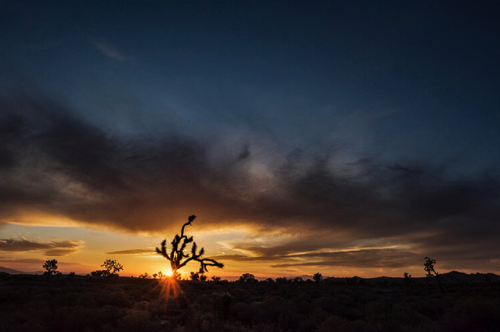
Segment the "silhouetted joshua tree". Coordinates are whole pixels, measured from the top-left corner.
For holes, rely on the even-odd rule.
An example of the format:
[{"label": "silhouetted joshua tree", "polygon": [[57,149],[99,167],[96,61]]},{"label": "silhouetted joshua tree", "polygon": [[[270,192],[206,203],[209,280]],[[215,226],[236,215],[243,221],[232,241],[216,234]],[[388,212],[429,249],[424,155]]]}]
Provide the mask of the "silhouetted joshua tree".
[{"label": "silhouetted joshua tree", "polygon": [[323,278],[322,274],[318,272],[319,273],[315,273],[313,276],[314,281],[317,283],[317,284],[319,288],[320,282],[321,282]]},{"label": "silhouetted joshua tree", "polygon": [[[167,252],[166,239],[161,242],[161,249],[156,248],[156,252],[170,261],[172,275],[175,276],[178,270],[184,267],[191,261],[195,261],[200,263],[200,268],[199,273],[208,272],[207,266],[215,266],[219,268],[223,268],[223,264],[209,258],[202,258],[205,252],[203,247],[197,254],[197,246],[192,236],[188,238],[184,233],[185,227],[193,222],[196,217],[197,216],[193,215],[188,218],[188,221],[182,227],[180,236],[177,234],[171,243],[172,247],[170,253]],[[191,254],[183,253],[187,245],[192,242]]]},{"label": "silhouetted joshua tree", "polygon": [[52,274],[56,274],[58,273],[57,268],[58,268],[56,259],[51,259],[53,260],[48,260],[44,263],[43,267],[47,272],[44,273],[47,277],[48,280],[50,278]]},{"label": "silhouetted joshua tree", "polygon": [[434,272],[434,274],[437,278],[440,289],[443,294],[445,293],[440,280],[439,273],[436,272],[434,268],[435,263],[436,265],[436,260],[428,257],[425,257],[424,270],[427,272],[426,277],[427,278],[432,278]]}]

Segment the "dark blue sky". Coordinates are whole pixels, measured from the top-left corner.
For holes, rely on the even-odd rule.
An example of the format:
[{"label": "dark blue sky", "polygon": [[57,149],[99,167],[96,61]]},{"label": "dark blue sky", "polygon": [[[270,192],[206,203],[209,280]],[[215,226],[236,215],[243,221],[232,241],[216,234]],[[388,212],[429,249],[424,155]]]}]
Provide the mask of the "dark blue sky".
[{"label": "dark blue sky", "polygon": [[[377,228],[360,226],[382,222],[396,236],[424,245],[415,238],[422,224],[438,233],[448,231],[447,221],[454,220],[463,225],[454,241],[480,223],[476,244],[481,244],[489,230],[498,230],[498,217],[500,144],[500,19],[500,5],[494,2],[265,2],[6,2],[0,3],[0,76],[2,124],[7,133],[1,152],[5,165],[28,165],[19,149],[30,150],[44,162],[58,164],[66,176],[106,196],[121,188],[138,186],[149,193],[164,192],[138,182],[156,184],[158,179],[169,178],[173,187],[193,185],[202,193],[193,200],[203,205],[207,213],[227,213],[227,221],[242,212],[241,220],[254,224],[266,223],[276,215],[264,211],[278,210],[286,220],[324,220],[333,206],[342,206],[343,212],[336,215],[333,229],[358,225],[360,238],[380,238]],[[48,214],[57,212],[88,222],[110,223],[133,230],[150,227],[121,222],[118,215],[83,212],[79,209],[60,212],[56,204],[28,198],[20,188],[21,179],[4,184],[5,194],[19,193],[18,205],[35,204]],[[39,185],[40,194],[49,191],[60,199],[64,191]],[[308,202],[300,213],[295,210],[301,199]],[[9,180],[20,175],[12,170],[4,171]],[[234,203],[237,208],[227,212],[226,207]],[[265,199],[272,191],[274,202]],[[297,224],[283,221],[283,227]],[[228,204],[225,193],[233,195]],[[210,189],[224,194],[214,196]],[[198,166],[187,170],[194,161]],[[15,209],[5,215],[14,216]]]},{"label": "dark blue sky", "polygon": [[[330,145],[358,153],[375,153],[391,160],[423,158],[437,163],[453,161],[466,170],[477,170],[497,165],[500,154],[500,117],[498,95],[500,86],[498,5],[491,3],[352,3],[256,2],[122,3],[15,3],[2,4],[1,19],[2,53],[1,57],[2,85],[29,90],[36,88],[64,99],[94,121],[124,130],[143,132],[171,130],[211,131],[222,126],[253,131],[271,136],[286,150],[297,146],[307,149],[312,145]],[[97,45],[109,50],[107,55]]]}]

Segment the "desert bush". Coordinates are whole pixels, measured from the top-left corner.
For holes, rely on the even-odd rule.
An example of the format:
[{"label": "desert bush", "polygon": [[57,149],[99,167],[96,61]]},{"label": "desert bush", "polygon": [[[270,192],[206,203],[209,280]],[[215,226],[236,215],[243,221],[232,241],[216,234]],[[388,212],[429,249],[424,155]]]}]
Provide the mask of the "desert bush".
[{"label": "desert bush", "polygon": [[353,322],[337,316],[331,315],[322,323],[320,325],[316,330],[316,332],[374,332],[379,331],[370,325],[363,321],[357,321]]},{"label": "desert bush", "polygon": [[273,323],[276,321],[276,317],[279,317],[280,313],[281,313],[284,300],[283,298],[276,296],[271,297],[267,298],[260,302],[261,312],[261,316],[259,316],[259,320],[263,323]]},{"label": "desert bush", "polygon": [[470,332],[493,331],[500,326],[500,307],[498,307],[489,299],[481,297],[463,299],[445,312],[442,319],[442,323],[445,331],[464,332]]},{"label": "desert bush", "polygon": [[118,324],[118,330],[125,332],[150,332],[154,330],[157,330],[160,325],[158,319],[152,319],[151,315],[146,311],[134,309],[127,309],[125,315]]},{"label": "desert bush", "polygon": [[381,331],[422,331],[431,329],[431,322],[429,318],[407,307],[401,306],[402,305],[386,302],[369,302],[365,309],[366,319],[369,325]]}]

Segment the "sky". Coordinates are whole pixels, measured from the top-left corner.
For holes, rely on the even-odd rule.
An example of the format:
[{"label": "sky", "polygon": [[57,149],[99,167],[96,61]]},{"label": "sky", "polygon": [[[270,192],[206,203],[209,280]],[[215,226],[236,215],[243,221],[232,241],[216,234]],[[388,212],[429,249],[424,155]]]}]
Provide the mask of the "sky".
[{"label": "sky", "polygon": [[[41,270],[45,259],[58,259],[60,271],[85,274],[98,269],[105,259],[115,259],[124,265],[122,275],[167,272],[169,263],[154,251],[165,238],[169,243],[191,214],[198,217],[186,231],[207,254],[225,265],[224,269],[211,268],[208,274],[229,278],[252,272],[256,277],[310,276],[318,271],[325,276],[349,277],[402,276],[406,270],[415,277],[424,276],[424,256],[436,259],[436,271],[500,272],[500,64],[500,4],[493,2],[347,2],[284,1],[114,2],[44,2],[0,1],[0,266],[27,272]],[[193,263],[180,271],[186,276],[200,267]]]}]

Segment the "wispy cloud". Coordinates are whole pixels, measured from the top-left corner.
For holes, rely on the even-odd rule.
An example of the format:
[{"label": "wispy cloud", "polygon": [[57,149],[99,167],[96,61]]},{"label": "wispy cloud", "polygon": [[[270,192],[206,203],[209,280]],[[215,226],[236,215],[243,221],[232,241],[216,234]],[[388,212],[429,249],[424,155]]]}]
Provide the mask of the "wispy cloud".
[{"label": "wispy cloud", "polygon": [[108,43],[102,40],[92,39],[91,40],[92,44],[94,45],[96,49],[100,51],[103,55],[111,59],[122,61],[129,59],[124,54]]},{"label": "wispy cloud", "polygon": [[45,255],[50,256],[65,256],[79,251],[84,242],[76,240],[56,241],[46,242],[32,241],[22,238],[20,239],[0,239],[0,251],[9,252],[26,252],[40,250],[45,250]]},{"label": "wispy cloud", "polygon": [[151,254],[155,254],[155,251],[151,249],[131,249],[129,250],[124,250],[118,251],[106,252],[106,254],[111,255],[132,255]]}]

